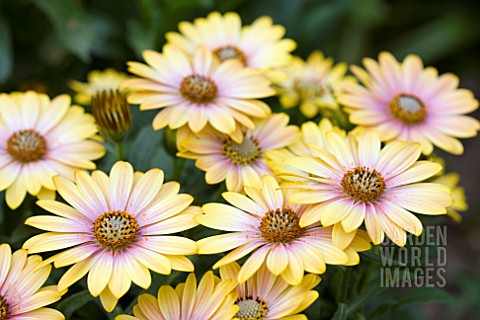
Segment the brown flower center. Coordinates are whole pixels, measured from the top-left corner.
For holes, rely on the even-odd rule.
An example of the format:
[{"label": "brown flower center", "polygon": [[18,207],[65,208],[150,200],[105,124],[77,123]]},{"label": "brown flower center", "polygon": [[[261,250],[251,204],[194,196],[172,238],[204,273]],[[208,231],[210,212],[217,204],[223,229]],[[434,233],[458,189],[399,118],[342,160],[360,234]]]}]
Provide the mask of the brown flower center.
[{"label": "brown flower center", "polygon": [[240,307],[240,308],[235,317],[241,320],[256,320],[265,319],[269,311],[267,302],[258,296],[255,300],[252,296],[248,296],[245,298],[241,297],[237,299],[235,303]]},{"label": "brown flower center", "polygon": [[204,104],[209,103],[213,101],[217,95],[217,86],[210,78],[199,75],[191,75],[183,79],[180,87],[180,91],[183,97],[191,102],[200,104]]},{"label": "brown flower center", "polygon": [[3,296],[0,295],[0,320],[6,320],[8,316],[9,310],[9,305]]},{"label": "brown flower center", "polygon": [[262,151],[256,138],[250,137],[244,137],[243,141],[239,144],[235,142],[230,138],[228,138],[224,141],[222,153],[226,157],[234,164],[243,165],[241,166],[249,165],[256,162],[262,155]]},{"label": "brown flower center", "polygon": [[295,212],[289,208],[284,208],[282,209],[270,210],[264,216],[260,224],[260,231],[263,237],[267,242],[274,243],[281,243],[286,244],[291,242],[300,237],[304,234],[305,229],[300,227],[299,222],[299,218]]},{"label": "brown flower center", "polygon": [[244,53],[236,47],[232,46],[224,46],[216,49],[213,52],[219,59],[222,62],[229,59],[235,59],[239,60],[244,66],[246,63],[246,57]]},{"label": "brown flower center", "polygon": [[126,248],[133,243],[137,235],[139,227],[135,217],[128,213],[121,211],[114,211],[105,213],[98,217],[93,226],[93,234],[100,245],[105,248],[116,251]]},{"label": "brown flower center", "polygon": [[366,167],[357,167],[352,170],[347,171],[342,178],[341,185],[344,192],[356,201],[360,201],[368,203],[378,200],[385,190],[386,186],[382,175],[374,169],[372,170]]},{"label": "brown flower center", "polygon": [[426,109],[424,103],[420,99],[415,96],[408,94],[403,93],[401,94],[397,94],[392,100],[389,105],[390,111],[394,117],[402,122],[407,125],[412,125],[417,124],[423,121],[426,116]]},{"label": "brown flower center", "polygon": [[7,150],[12,157],[16,160],[25,163],[35,161],[41,158],[46,152],[46,139],[33,129],[29,129],[27,130],[21,130],[16,132],[8,139],[7,144]]}]

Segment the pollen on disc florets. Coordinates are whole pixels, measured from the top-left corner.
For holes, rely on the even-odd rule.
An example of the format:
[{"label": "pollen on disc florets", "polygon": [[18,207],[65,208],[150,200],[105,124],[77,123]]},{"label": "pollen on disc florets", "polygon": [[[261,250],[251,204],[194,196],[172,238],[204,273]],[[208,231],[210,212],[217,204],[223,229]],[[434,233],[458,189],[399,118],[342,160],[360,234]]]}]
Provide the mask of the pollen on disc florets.
[{"label": "pollen on disc florets", "polygon": [[390,111],[394,117],[402,122],[407,125],[412,125],[417,124],[423,121],[426,116],[426,109],[424,103],[417,97],[413,95],[403,93],[401,94],[397,94],[391,101],[389,105]]},{"label": "pollen on disc florets", "polygon": [[105,213],[98,217],[94,223],[93,230],[93,234],[100,245],[105,248],[116,251],[116,250],[120,250],[125,248],[134,242],[139,229],[138,224],[134,216],[124,211],[114,211]]},{"label": "pollen on disc florets", "polygon": [[216,98],[217,94],[217,85],[210,78],[203,76],[194,74],[184,78],[180,86],[180,91],[183,97],[189,101],[195,103],[200,104],[204,104],[212,102]]},{"label": "pollen on disc florets", "polygon": [[305,229],[300,227],[298,215],[290,208],[282,208],[284,209],[269,210],[262,219],[259,228],[263,238],[268,242],[273,243],[289,243],[301,237],[304,233]]},{"label": "pollen on disc florets", "polygon": [[7,144],[7,150],[12,157],[16,160],[23,163],[32,162],[38,160],[46,153],[47,149],[47,144],[45,138],[36,131],[32,129],[28,129],[26,130],[21,130],[16,132],[8,139]]},{"label": "pollen on disc florets", "polygon": [[265,319],[269,311],[267,302],[259,297],[253,299],[252,295],[245,298],[241,297],[237,299],[236,303],[240,308],[235,317],[241,320],[256,320]]},{"label": "pollen on disc florets", "polygon": [[246,63],[246,58],[245,54],[241,50],[234,46],[224,46],[218,48],[213,51],[213,52],[217,58],[218,57],[220,61],[224,61],[230,59],[235,59],[239,60],[244,66]]},{"label": "pollen on disc florets", "polygon": [[252,137],[244,137],[243,141],[239,144],[235,142],[230,138],[224,140],[222,152],[224,156],[228,158],[233,164],[244,165],[249,165],[257,161],[262,155],[262,151],[259,145],[258,140]]},{"label": "pollen on disc florets", "polygon": [[378,200],[385,190],[386,186],[382,175],[374,169],[372,170],[366,167],[357,167],[352,170],[347,171],[344,175],[341,182],[341,187],[345,193],[357,201],[360,201],[368,203]]},{"label": "pollen on disc florets", "polygon": [[0,320],[6,320],[8,316],[9,310],[9,305],[5,298],[0,295]]}]

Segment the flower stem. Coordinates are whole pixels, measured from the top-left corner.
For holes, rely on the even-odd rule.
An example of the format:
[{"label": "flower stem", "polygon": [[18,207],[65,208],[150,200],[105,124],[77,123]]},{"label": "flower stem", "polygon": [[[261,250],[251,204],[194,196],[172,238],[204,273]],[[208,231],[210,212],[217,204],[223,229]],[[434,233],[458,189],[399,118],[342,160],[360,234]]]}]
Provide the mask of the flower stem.
[{"label": "flower stem", "polygon": [[123,147],[123,141],[118,141],[120,142],[115,142],[116,149],[117,155],[117,160],[119,161],[124,160]]}]

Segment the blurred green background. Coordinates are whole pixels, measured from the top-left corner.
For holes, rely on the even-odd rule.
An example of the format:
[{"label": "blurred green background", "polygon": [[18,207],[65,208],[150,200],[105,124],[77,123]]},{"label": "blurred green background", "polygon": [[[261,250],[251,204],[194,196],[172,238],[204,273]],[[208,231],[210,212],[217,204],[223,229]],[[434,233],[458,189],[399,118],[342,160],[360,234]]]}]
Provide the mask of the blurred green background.
[{"label": "blurred green background", "polygon": [[[305,57],[313,50],[318,49],[340,61],[358,64],[363,56],[376,57],[381,50],[391,51],[400,60],[408,53],[416,53],[422,57],[426,65],[435,65],[440,73],[453,72],[460,77],[461,87],[472,89],[480,97],[480,21],[477,1],[403,0],[388,1],[380,0],[256,0],[96,0],[23,0],[9,1],[1,0],[0,5],[0,92],[31,89],[47,92],[50,96],[71,91],[66,84],[69,79],[84,81],[89,70],[112,67],[125,72],[126,61],[141,60],[141,52],[145,49],[160,50],[165,41],[164,32],[177,30],[177,22],[206,15],[213,10],[239,12],[245,25],[262,15],[268,15],[287,28],[287,36],[298,42],[296,54]],[[409,318],[414,319],[480,319],[480,305],[477,300],[480,293],[480,232],[478,184],[480,176],[480,144],[478,138],[464,140],[465,154],[459,157],[438,153],[445,157],[448,170],[460,172],[470,206],[462,224],[457,225],[442,217],[428,222],[448,225],[447,268],[447,291],[452,295],[438,299],[447,303],[425,304],[388,305],[386,295],[371,295],[371,306],[387,305],[386,311],[375,319]],[[167,177],[174,178],[172,158],[161,147],[163,138],[148,127],[153,114],[134,112],[136,128],[132,136],[130,159],[140,171],[156,165],[167,171]],[[0,214],[0,239],[18,248],[33,231],[21,225],[31,211],[33,200],[31,197],[18,211]],[[328,312],[328,305],[321,301],[310,308],[310,319],[326,315],[316,310],[323,308]],[[97,319],[91,315],[102,311],[87,306],[93,302],[86,302],[78,308],[84,308],[90,319]],[[188,171],[183,174],[184,191],[194,193],[189,188],[192,184]],[[365,314],[352,314],[351,318],[364,319],[375,313],[367,308]],[[107,170],[114,158],[105,158],[99,166]],[[413,302],[428,302],[434,300],[420,294]],[[330,294],[323,289],[320,299],[327,298]],[[73,318],[82,319],[82,311],[77,311]],[[151,152],[151,144],[157,144],[160,149]],[[213,189],[205,187],[204,192],[209,193]],[[191,165],[185,169],[196,171]],[[147,139],[150,145],[141,144]]]}]

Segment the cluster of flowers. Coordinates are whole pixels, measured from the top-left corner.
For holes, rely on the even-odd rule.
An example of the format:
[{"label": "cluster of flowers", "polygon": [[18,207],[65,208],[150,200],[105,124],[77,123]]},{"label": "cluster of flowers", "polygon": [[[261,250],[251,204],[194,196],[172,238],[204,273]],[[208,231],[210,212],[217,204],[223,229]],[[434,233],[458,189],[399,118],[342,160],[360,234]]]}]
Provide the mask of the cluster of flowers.
[{"label": "cluster of flowers", "polygon": [[[457,155],[464,151],[457,138],[475,137],[480,123],[466,114],[479,106],[470,91],[458,88],[458,79],[450,74],[438,75],[434,68],[424,68],[420,58],[411,54],[400,64],[391,54],[381,53],[378,60],[364,59],[365,70],[352,65],[353,76],[346,76],[347,67],[314,52],[306,62],[290,54],[296,43],[284,37],[285,29],[263,16],[244,28],[237,13],[211,13],[208,17],[180,23],[179,31],[166,34],[168,42],[160,53],[148,50],[142,55],[147,63],[129,62],[129,70],[137,79],[111,71],[90,73],[89,83],[72,82],[78,102],[92,105],[93,117],[71,103],[66,94],[51,100],[45,95],[32,92],[0,95],[0,190],[6,190],[6,203],[13,210],[21,205],[27,192],[39,198],[37,205],[51,214],[28,217],[26,224],[48,232],[33,236],[14,254],[6,243],[0,246],[0,319],[64,319],[60,312],[43,306],[59,300],[67,288],[88,274],[87,285],[92,296],[99,296],[105,309],[111,312],[133,283],[145,289],[151,285],[151,271],[168,275],[172,269],[192,273],[195,266],[186,256],[229,252],[214,264],[220,276],[208,271],[197,284],[194,273],[175,288],[164,284],[156,296],[142,294],[131,315],[119,315],[116,319],[307,319],[299,314],[319,297],[314,289],[328,264],[349,266],[360,263],[359,253],[383,241],[385,235],[401,247],[406,243],[406,231],[419,236],[423,224],[414,214],[439,215],[449,212],[456,220],[466,205],[456,185],[458,178],[444,176],[439,161],[429,157],[435,146]],[[128,162],[118,161],[108,174],[97,170],[93,161],[105,155],[103,139],[121,141],[130,127],[129,103],[139,104],[141,110],[161,109],[153,120],[153,129],[174,128],[179,157],[194,159],[210,185],[225,182],[228,191],[221,194],[227,203],[208,203],[200,207],[192,205],[193,196],[181,193],[178,182],[165,182],[162,169],[136,172]],[[273,114],[263,99],[278,94],[284,108],[298,106],[306,118],[322,115],[321,123],[306,122],[300,127],[288,125],[289,117],[283,113]],[[175,234],[200,225],[224,232],[196,241]],[[330,122],[344,109],[356,128],[348,133]],[[56,268],[70,266],[55,286],[41,287],[50,274],[51,262]],[[43,261],[39,255],[26,255],[63,250]],[[65,202],[54,200],[56,191]]]}]

